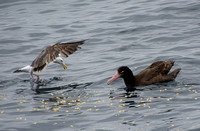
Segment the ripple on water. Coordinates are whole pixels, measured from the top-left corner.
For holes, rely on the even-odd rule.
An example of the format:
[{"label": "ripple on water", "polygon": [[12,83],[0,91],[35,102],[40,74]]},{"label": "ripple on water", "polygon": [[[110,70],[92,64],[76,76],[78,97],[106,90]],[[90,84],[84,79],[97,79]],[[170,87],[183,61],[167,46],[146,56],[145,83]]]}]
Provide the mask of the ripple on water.
[{"label": "ripple on water", "polygon": [[[0,124],[1,130],[93,130],[199,130],[199,86],[199,45],[200,41],[199,36],[200,32],[199,27],[199,4],[198,0],[186,1],[155,1],[139,0],[134,1],[126,0],[104,1],[78,0],[69,2],[64,0],[56,1],[20,1],[2,0],[0,6],[1,25],[0,52],[0,63],[1,67],[0,74]],[[151,63],[157,60],[176,60],[174,68],[181,67],[182,69],[175,82],[158,84],[142,87],[137,87],[136,90],[125,91],[123,80],[119,79],[114,83],[108,86],[106,82],[114,73],[119,66],[126,65],[130,67],[135,74],[142,70]],[[47,69],[40,73],[41,79],[39,83],[34,83],[33,89],[29,79],[29,74],[22,73],[18,74],[11,73],[17,68],[24,66],[32,61],[43,48],[60,41],[74,41],[88,39],[81,49],[63,61],[68,65],[68,69],[65,71],[57,65],[52,64]],[[35,89],[38,85],[39,89]]]}]

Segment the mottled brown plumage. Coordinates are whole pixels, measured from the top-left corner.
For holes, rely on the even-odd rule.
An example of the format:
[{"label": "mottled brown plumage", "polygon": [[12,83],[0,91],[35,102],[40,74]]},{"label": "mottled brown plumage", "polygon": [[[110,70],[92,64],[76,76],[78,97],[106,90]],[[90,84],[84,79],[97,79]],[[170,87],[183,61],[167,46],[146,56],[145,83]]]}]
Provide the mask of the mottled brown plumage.
[{"label": "mottled brown plumage", "polygon": [[156,83],[166,82],[174,80],[179,72],[180,72],[181,68],[176,69],[170,73],[169,72],[173,65],[174,65],[174,61],[158,61],[153,63],[149,66],[136,75],[134,76],[132,72],[127,66],[123,66],[119,68],[118,68],[117,72],[112,78],[108,80],[108,84],[115,80],[116,79],[120,77],[123,78],[125,83],[127,87],[131,87],[148,85]]},{"label": "mottled brown plumage", "polygon": [[79,42],[63,43],[57,43],[53,45],[46,47],[36,58],[32,63],[31,65],[34,69],[33,70],[34,72],[38,71],[38,72],[43,70],[48,64],[52,62],[58,57],[59,57],[59,54],[64,57],[69,57],[67,56],[73,53],[79,48],[81,48],[78,46],[84,43],[84,41],[79,41]]},{"label": "mottled brown plumage", "polygon": [[28,65],[24,67],[14,71],[14,73],[23,72],[29,72],[32,78],[33,78],[33,75],[37,76],[37,78],[36,82],[40,81],[39,80],[39,75],[32,73],[34,72],[38,72],[43,70],[49,63],[53,62],[62,65],[65,70],[67,67],[63,62],[63,58],[62,60],[61,56],[66,57],[71,54],[75,52],[78,48],[81,48],[78,46],[84,44],[84,41],[77,41],[79,42],[62,43],[57,43],[53,45],[46,47],[35,59],[32,63],[31,65]]}]

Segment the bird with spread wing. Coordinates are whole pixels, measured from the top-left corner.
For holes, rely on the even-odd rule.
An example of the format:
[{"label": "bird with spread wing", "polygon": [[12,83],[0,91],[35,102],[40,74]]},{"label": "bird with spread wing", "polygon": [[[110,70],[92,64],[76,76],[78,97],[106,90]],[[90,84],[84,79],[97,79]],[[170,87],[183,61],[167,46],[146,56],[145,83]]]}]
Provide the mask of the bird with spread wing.
[{"label": "bird with spread wing", "polygon": [[28,72],[32,78],[34,80],[33,75],[37,77],[36,82],[39,82],[39,75],[38,75],[33,72],[39,72],[43,70],[49,63],[56,63],[62,65],[65,70],[67,67],[64,63],[62,57],[69,57],[67,56],[73,53],[79,48],[81,48],[78,46],[84,44],[85,40],[82,41],[75,42],[63,43],[57,43],[53,45],[46,47],[35,59],[31,64],[19,69],[15,70],[14,73],[23,72]]}]

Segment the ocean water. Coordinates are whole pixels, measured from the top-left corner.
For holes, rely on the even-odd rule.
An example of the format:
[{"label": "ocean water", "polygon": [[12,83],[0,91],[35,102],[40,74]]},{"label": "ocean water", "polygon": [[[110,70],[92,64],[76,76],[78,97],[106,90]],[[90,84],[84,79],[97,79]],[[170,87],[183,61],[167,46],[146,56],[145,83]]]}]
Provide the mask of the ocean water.
[{"label": "ocean water", "polygon": [[[200,55],[199,51],[200,47],[200,2],[197,0],[133,0],[98,0],[58,0],[54,1],[50,0],[16,0],[1,0],[0,3],[0,111],[0,130],[5,131],[23,131],[27,130],[32,131],[50,130],[63,131],[70,130],[79,131],[119,131],[123,130],[146,131],[167,131],[171,130],[176,131],[200,131],[200,84],[199,80],[200,76]],[[122,79],[118,79],[110,85],[106,84],[108,79],[113,75],[118,67],[124,65],[129,66],[135,75],[153,62],[158,60],[172,60],[176,61],[173,69],[181,67],[182,69],[176,80],[172,82],[140,87],[136,91],[128,92],[124,89],[125,86]],[[86,40],[85,44],[81,46],[82,48],[64,60],[69,69],[63,71],[63,68],[56,64],[49,65],[45,70],[39,73],[41,79],[39,84],[31,84],[30,77],[28,73],[22,73],[14,74],[13,71],[19,68],[30,64],[34,59],[45,47],[58,42],[65,42],[78,41],[81,40]],[[38,90],[32,90],[37,87],[41,88]]]}]

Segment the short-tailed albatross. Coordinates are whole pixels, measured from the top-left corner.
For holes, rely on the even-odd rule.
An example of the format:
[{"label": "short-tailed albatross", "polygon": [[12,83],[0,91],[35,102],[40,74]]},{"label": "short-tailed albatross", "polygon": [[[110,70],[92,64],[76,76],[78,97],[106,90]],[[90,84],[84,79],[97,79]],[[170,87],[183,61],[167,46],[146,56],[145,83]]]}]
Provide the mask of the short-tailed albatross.
[{"label": "short-tailed albatross", "polygon": [[65,70],[67,67],[63,62],[62,56],[63,57],[69,57],[67,56],[73,53],[79,48],[81,48],[78,46],[84,44],[84,42],[85,40],[82,41],[75,42],[63,43],[57,43],[53,45],[46,47],[35,59],[32,63],[31,65],[28,65],[15,71],[14,72],[14,73],[21,72],[29,72],[33,80],[33,75],[37,76],[37,78],[36,82],[40,81],[39,80],[39,75],[38,75],[32,72],[39,72],[43,70],[48,64],[52,62],[54,63],[61,64]]}]

